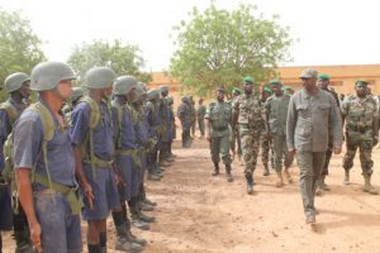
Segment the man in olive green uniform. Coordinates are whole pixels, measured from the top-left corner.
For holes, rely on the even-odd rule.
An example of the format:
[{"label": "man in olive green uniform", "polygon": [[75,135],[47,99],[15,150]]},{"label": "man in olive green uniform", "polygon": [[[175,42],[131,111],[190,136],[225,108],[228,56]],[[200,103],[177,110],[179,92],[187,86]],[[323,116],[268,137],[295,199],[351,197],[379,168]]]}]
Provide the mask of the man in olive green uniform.
[{"label": "man in olive green uniform", "polygon": [[316,189],[316,184],[321,174],[324,162],[325,154],[328,147],[328,138],[330,128],[333,133],[333,141],[334,153],[338,155],[341,151],[342,139],[342,130],[340,112],[332,95],[318,88],[316,84],[317,82],[318,72],[313,69],[307,69],[302,72],[300,78],[304,88],[294,93],[290,99],[287,120],[287,144],[289,155],[293,156],[296,155],[297,160],[300,170],[300,189],[302,197],[305,216],[307,224],[312,224],[316,222],[316,210],[314,204],[314,200]]},{"label": "man in olive green uniform", "polygon": [[253,89],[254,81],[252,77],[244,77],[243,82],[244,94],[240,95],[237,99],[233,109],[233,126],[235,129],[237,122],[239,127],[239,132],[241,140],[243,153],[243,161],[244,171],[247,182],[247,194],[253,194],[253,173],[257,164],[257,157],[259,150],[259,141],[261,132],[264,126],[264,122],[262,116],[262,111],[259,96]]},{"label": "man in olive green uniform", "polygon": [[203,104],[203,98],[200,98],[199,100],[199,104],[197,110],[197,117],[198,125],[201,135],[201,137],[199,138],[203,139],[205,134],[205,124],[204,120],[205,118],[206,108]]},{"label": "man in olive green uniform", "polygon": [[286,124],[287,114],[290,97],[288,96],[284,96],[281,90],[282,84],[280,80],[272,80],[270,84],[274,94],[266,100],[265,106],[265,111],[267,127],[268,130],[267,135],[270,135],[274,145],[274,167],[276,171],[278,179],[276,186],[281,188],[283,185],[283,179],[282,174],[283,160],[284,158],[284,173],[287,178],[288,183],[292,183],[292,179],[288,170],[290,166],[290,161],[287,150],[286,143]]},{"label": "man in olive green uniform", "polygon": [[[239,161],[241,160],[242,151],[241,146],[241,142],[240,140],[238,128],[234,128],[231,135],[231,149],[233,156],[232,160],[234,160],[235,156],[236,152],[237,153]],[[227,102],[231,104],[232,108],[233,108],[236,101],[239,95],[241,95],[243,92],[240,88],[234,87],[232,91],[232,98]],[[237,143],[237,150],[235,150],[236,145]]]},{"label": "man in olive green uniform", "polygon": [[195,138],[196,123],[197,119],[197,112],[195,106],[195,102],[192,95],[189,95],[188,97],[190,102],[191,116],[191,134],[192,138]]},{"label": "man in olive green uniform", "polygon": [[357,149],[359,149],[362,174],[365,180],[364,191],[373,194],[378,194],[378,192],[371,184],[371,180],[373,161],[371,157],[372,149],[378,142],[378,118],[376,104],[373,99],[367,96],[367,88],[368,82],[364,80],[359,80],[355,83],[356,95],[349,97],[343,102],[342,107],[343,120],[346,120],[346,124],[345,128],[346,134],[346,144],[347,150],[343,160],[343,166],[345,170],[345,184],[349,184],[349,171],[353,166],[353,161]]},{"label": "man in olive green uniform", "polygon": [[[262,163],[264,167],[263,176],[269,176],[270,172],[269,171],[268,163],[269,159],[269,153],[271,153],[272,165],[273,167],[273,159],[274,155],[273,150],[271,139],[271,136],[267,134],[267,131],[262,131],[260,136],[261,150],[261,157]],[[273,92],[272,91],[269,87],[264,87],[261,96],[261,104],[264,105],[267,99],[271,96]],[[265,115],[265,112],[262,113]]]},{"label": "man in olive green uniform", "polygon": [[216,177],[219,173],[219,155],[221,152],[223,163],[225,164],[227,180],[228,182],[232,182],[233,178],[231,174],[231,164],[232,160],[229,152],[230,150],[230,127],[232,116],[232,108],[230,104],[225,102],[224,99],[225,92],[223,88],[219,88],[216,93],[217,102],[211,102],[207,109],[205,117],[206,121],[207,141],[211,142],[210,143],[210,147],[212,160],[214,164],[214,169],[212,175]]},{"label": "man in olive green uniform", "polygon": [[191,116],[191,112],[190,101],[188,97],[184,96],[181,100],[182,102],[178,108],[177,109],[177,116],[179,119],[181,123],[182,129],[182,147],[189,147],[191,146],[191,142],[190,133],[192,121]]},{"label": "man in olive green uniform", "polygon": [[[329,167],[330,160],[332,156],[333,144],[333,140],[332,131],[330,130],[328,145],[328,150],[327,148],[325,160],[321,176],[319,180],[318,179],[317,187],[322,190],[327,191],[331,190],[325,182],[325,178],[329,173],[328,167]],[[334,98],[337,104],[337,107],[340,108],[340,102],[338,96],[334,90],[329,86],[330,82],[330,77],[325,74],[321,74],[318,76],[318,80],[317,84],[319,88],[330,93]]]}]

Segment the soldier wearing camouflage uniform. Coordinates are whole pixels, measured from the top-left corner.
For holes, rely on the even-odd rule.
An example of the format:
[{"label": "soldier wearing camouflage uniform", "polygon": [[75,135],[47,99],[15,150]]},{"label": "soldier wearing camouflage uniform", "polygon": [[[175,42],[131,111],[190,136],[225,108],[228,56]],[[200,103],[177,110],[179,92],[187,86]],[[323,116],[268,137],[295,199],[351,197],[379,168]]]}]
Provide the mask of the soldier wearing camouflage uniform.
[{"label": "soldier wearing camouflage uniform", "polygon": [[[239,161],[241,160],[242,151],[241,146],[241,142],[240,140],[238,128],[234,128],[231,135],[231,150],[233,155],[232,160],[234,160],[236,153],[237,153]],[[233,108],[236,101],[239,95],[240,95],[244,92],[242,90],[236,87],[234,87],[232,91],[232,97],[228,102],[231,106]],[[235,148],[237,144],[237,150],[235,150],[236,148]]]},{"label": "soldier wearing camouflage uniform", "polygon": [[192,121],[191,111],[190,102],[189,98],[186,96],[182,98],[182,102],[178,108],[177,111],[177,117],[180,119],[182,128],[182,147],[190,147],[191,143],[190,132]]},{"label": "soldier wearing camouflage uniform", "polygon": [[373,99],[367,96],[367,88],[368,82],[364,80],[359,80],[355,83],[356,95],[349,97],[343,102],[342,107],[343,120],[346,120],[345,130],[346,132],[346,144],[347,150],[343,160],[343,167],[345,170],[345,178],[344,183],[349,185],[349,171],[353,166],[353,161],[357,149],[359,149],[362,174],[365,180],[364,191],[373,194],[378,194],[378,192],[371,184],[371,180],[373,161],[371,157],[372,149],[378,142],[378,118],[376,104]]},{"label": "soldier wearing camouflage uniform", "polygon": [[281,188],[283,185],[283,175],[282,177],[283,159],[284,161],[284,173],[288,181],[288,183],[292,183],[292,179],[290,174],[288,170],[290,166],[290,161],[289,157],[287,153],[286,140],[286,123],[288,107],[290,98],[288,96],[284,96],[281,90],[282,84],[280,80],[272,80],[270,83],[272,89],[274,93],[271,97],[268,98],[264,106],[265,110],[266,120],[268,132],[267,135],[270,135],[273,141],[274,147],[274,167],[276,171],[278,179],[276,186]]},{"label": "soldier wearing camouflage uniform", "polygon": [[[272,145],[271,136],[267,134],[267,131],[262,131],[260,138],[261,148],[261,157],[262,163],[264,167],[263,174],[263,176],[267,176],[270,174],[268,165],[269,159],[269,153],[271,153],[271,159],[272,159],[271,163],[273,167],[273,160],[274,154]],[[264,87],[261,96],[261,104],[264,105],[267,99],[271,96],[273,92],[272,91],[269,87]],[[263,114],[265,114],[264,111]]]},{"label": "soldier wearing camouflage uniform", "polygon": [[[324,164],[321,176],[317,184],[318,188],[325,191],[329,191],[330,189],[326,183],[325,184],[325,179],[326,177],[329,173],[328,169],[331,157],[332,157],[333,144],[333,140],[332,131],[330,130],[328,146],[328,148],[326,152],[326,155]],[[317,84],[319,88],[330,93],[334,98],[337,104],[337,107],[340,108],[340,102],[337,94],[334,90],[329,87],[330,82],[330,78],[327,74],[321,74],[318,76],[318,80]]]},{"label": "soldier wearing camouflage uniform", "polygon": [[232,160],[229,152],[230,150],[230,127],[232,116],[232,106],[228,103],[224,102],[224,89],[219,88],[216,93],[217,101],[210,103],[207,109],[205,117],[206,121],[207,140],[210,144],[211,157],[214,164],[214,169],[212,173],[213,176],[217,176],[219,173],[219,162],[220,160],[219,155],[221,152],[224,165],[225,163],[227,181],[232,183],[233,179],[231,172],[231,164]]},{"label": "soldier wearing camouflage uniform", "polygon": [[254,80],[250,77],[246,77],[243,79],[244,85],[244,94],[240,95],[237,99],[233,109],[233,127],[239,126],[239,132],[241,140],[243,153],[243,159],[244,171],[247,182],[247,194],[253,194],[253,173],[256,168],[257,162],[257,157],[259,150],[259,138],[264,125],[262,114],[262,110],[260,102],[259,95],[253,91],[253,86]]},{"label": "soldier wearing camouflage uniform", "polygon": [[205,118],[206,108],[203,104],[203,98],[200,98],[199,100],[199,104],[197,110],[197,116],[198,126],[201,134],[200,138],[203,139],[205,134],[205,124],[204,120]]},{"label": "soldier wearing camouflage uniform", "polygon": [[195,102],[192,95],[189,95],[188,98],[189,98],[189,102],[191,111],[191,132],[192,138],[195,138],[196,123],[197,113],[195,107]]}]

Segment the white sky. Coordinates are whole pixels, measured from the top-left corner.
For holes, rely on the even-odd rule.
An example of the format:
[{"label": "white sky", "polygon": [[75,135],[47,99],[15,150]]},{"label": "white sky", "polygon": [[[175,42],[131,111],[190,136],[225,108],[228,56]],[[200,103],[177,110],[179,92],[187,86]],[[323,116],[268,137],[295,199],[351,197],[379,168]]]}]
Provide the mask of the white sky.
[{"label": "white sky", "polygon": [[[119,39],[139,46],[147,63],[146,70],[160,71],[168,68],[174,47],[169,36],[172,31],[172,26],[176,25],[183,19],[189,19],[188,13],[194,5],[203,10],[209,6],[209,0],[109,0],[105,1],[75,0],[58,1],[54,0],[0,0],[0,6],[7,10],[22,10],[23,15],[31,21],[32,28],[45,43],[43,49],[49,60],[55,60],[66,61],[73,45],[78,44],[84,41],[90,42],[94,39]],[[276,14],[280,15],[279,25],[290,27],[290,34],[293,39],[298,39],[290,51],[293,61],[285,66],[314,65],[360,64],[380,63],[380,35],[379,31],[380,17],[380,1],[372,0],[351,1],[335,0],[243,0],[239,2],[255,4],[266,18]],[[238,6],[239,1],[231,0],[217,0],[216,6],[231,10]]]}]

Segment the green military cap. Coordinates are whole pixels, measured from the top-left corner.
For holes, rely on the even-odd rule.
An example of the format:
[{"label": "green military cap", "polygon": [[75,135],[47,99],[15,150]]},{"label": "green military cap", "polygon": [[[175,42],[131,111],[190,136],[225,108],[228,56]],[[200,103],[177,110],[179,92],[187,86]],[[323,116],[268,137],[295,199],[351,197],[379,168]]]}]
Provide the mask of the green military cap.
[{"label": "green military cap", "polygon": [[323,79],[321,80],[329,81],[330,80],[330,76],[326,74],[319,74],[318,77],[318,79]]},{"label": "green military cap", "polygon": [[239,94],[242,94],[243,92],[240,88],[236,87],[233,87],[232,92],[235,92]]},{"label": "green military cap", "polygon": [[243,78],[243,82],[248,83],[249,83],[253,84],[254,82],[254,78],[250,77],[251,76],[247,76]]},{"label": "green military cap", "polygon": [[265,87],[264,86],[263,91],[268,93],[271,94],[273,93],[271,89],[269,87]]},{"label": "green military cap", "polygon": [[363,79],[360,79],[356,81],[355,84],[356,85],[368,85],[369,83],[369,82]]},{"label": "green military cap", "polygon": [[293,90],[294,89],[290,86],[284,86],[280,89],[283,91],[289,90]]},{"label": "green military cap", "polygon": [[278,85],[282,84],[280,80],[278,79],[273,79],[275,80],[271,80],[269,84],[272,85]]},{"label": "green military cap", "polygon": [[225,91],[223,87],[219,87],[219,89],[218,87],[216,91],[219,92],[223,92],[224,94]]}]

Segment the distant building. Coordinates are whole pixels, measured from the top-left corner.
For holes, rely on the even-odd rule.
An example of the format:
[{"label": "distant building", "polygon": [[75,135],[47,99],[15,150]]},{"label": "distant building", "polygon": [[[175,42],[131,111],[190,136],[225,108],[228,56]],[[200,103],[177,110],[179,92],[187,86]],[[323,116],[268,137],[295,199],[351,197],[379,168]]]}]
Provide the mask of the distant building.
[{"label": "distant building", "polygon": [[[303,69],[308,68],[313,68],[317,70],[321,73],[328,74],[331,78],[331,84],[337,93],[350,94],[354,94],[354,84],[356,79],[364,79],[369,81],[373,94],[380,94],[380,64],[374,64],[370,65],[347,65],[325,66],[309,66],[287,67],[280,67],[278,70],[278,76],[283,82],[286,85],[292,86],[296,89],[300,89],[302,85],[299,79],[299,76]],[[162,84],[167,84],[172,92],[177,93],[180,89],[179,83],[173,79],[169,78],[164,72],[152,72],[153,81],[148,85],[151,87],[156,87]]]}]

